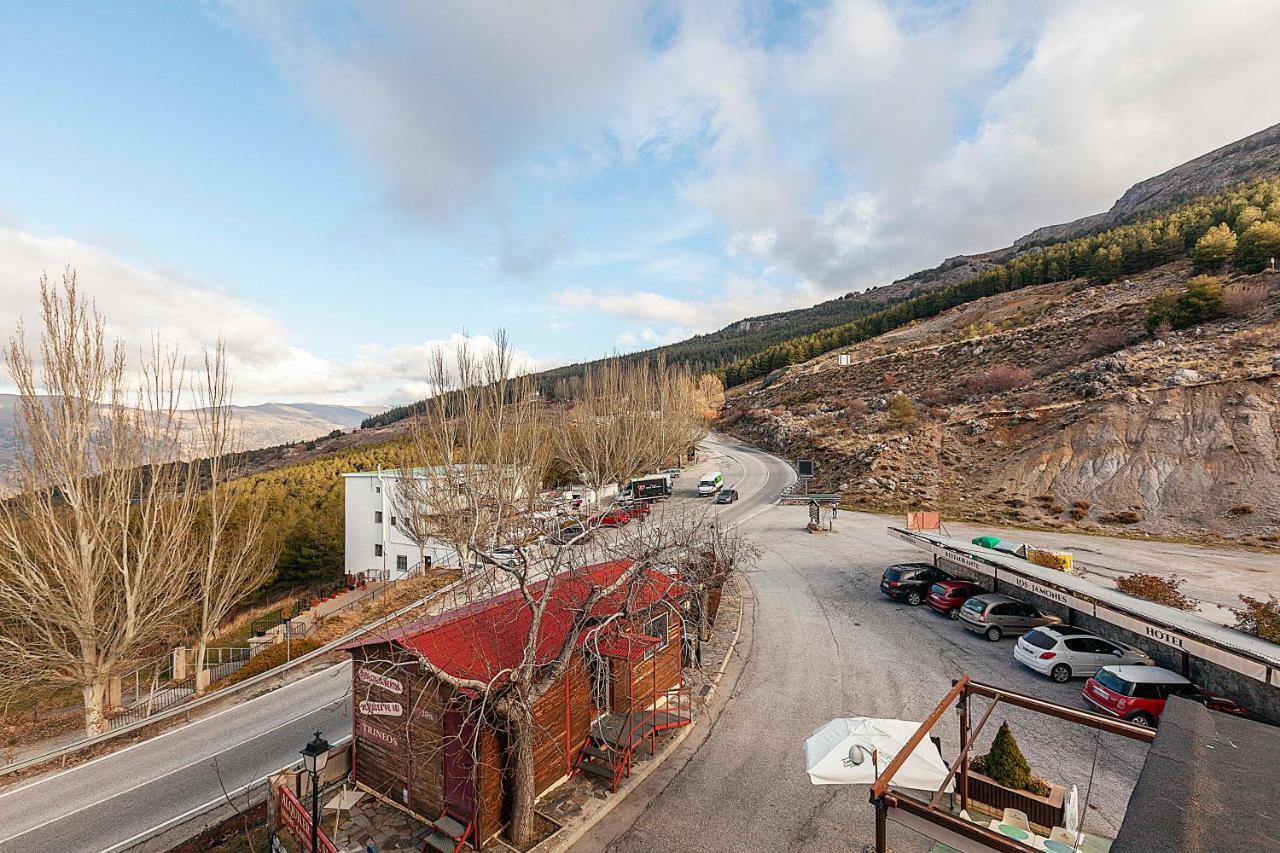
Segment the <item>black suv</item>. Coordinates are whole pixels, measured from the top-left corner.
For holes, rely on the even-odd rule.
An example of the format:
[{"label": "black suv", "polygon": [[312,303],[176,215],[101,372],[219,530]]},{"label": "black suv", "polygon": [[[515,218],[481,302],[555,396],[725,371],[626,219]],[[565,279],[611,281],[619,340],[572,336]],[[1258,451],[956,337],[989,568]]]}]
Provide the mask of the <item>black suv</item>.
[{"label": "black suv", "polygon": [[941,581],[954,579],[952,575],[932,565],[923,563],[909,563],[890,566],[884,571],[880,585],[881,591],[894,600],[902,600],[913,606],[921,604],[925,599],[932,584]]}]

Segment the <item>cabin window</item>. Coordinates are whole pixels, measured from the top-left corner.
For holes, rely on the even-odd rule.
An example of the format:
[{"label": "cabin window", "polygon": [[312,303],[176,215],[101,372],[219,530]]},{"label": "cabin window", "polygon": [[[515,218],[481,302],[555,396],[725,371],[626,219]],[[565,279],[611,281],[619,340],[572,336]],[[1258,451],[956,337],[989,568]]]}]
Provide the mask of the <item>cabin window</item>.
[{"label": "cabin window", "polygon": [[664,612],[659,615],[649,620],[646,624],[644,630],[645,635],[659,640],[658,650],[665,649],[668,644],[668,614]]}]

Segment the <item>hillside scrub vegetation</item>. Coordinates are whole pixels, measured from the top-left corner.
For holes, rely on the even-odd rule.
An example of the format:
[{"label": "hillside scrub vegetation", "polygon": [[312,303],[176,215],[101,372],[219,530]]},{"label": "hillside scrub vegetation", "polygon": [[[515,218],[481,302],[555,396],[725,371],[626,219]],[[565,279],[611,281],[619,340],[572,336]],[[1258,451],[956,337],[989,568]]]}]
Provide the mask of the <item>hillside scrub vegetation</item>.
[{"label": "hillside scrub vegetation", "polygon": [[[1265,178],[1186,201],[1163,214],[1087,236],[1032,249],[960,283],[910,298],[852,322],[784,341],[726,365],[720,371],[728,388],[768,374],[779,368],[807,361],[830,350],[864,341],[922,318],[932,317],[958,305],[987,296],[1024,287],[1079,278],[1103,284],[1180,259],[1215,227],[1218,244],[1230,243],[1221,230],[1224,226],[1239,241],[1230,257],[1242,272],[1258,272],[1280,253],[1280,178]],[[1239,235],[1231,227],[1249,206],[1262,211],[1263,220],[1253,222]],[[1189,304],[1177,316],[1188,318],[1200,316]]]},{"label": "hillside scrub vegetation", "polygon": [[1216,276],[1200,275],[1192,278],[1182,290],[1167,290],[1153,300],[1147,320],[1148,331],[1154,332],[1162,327],[1180,330],[1220,317],[1225,313],[1223,286]]}]

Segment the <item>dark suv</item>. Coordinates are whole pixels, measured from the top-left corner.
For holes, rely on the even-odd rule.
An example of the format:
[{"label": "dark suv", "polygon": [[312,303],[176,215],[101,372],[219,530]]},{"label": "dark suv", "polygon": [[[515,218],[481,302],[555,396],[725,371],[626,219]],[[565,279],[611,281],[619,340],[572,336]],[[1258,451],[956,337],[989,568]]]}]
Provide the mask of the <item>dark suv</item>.
[{"label": "dark suv", "polygon": [[902,600],[913,606],[921,604],[925,599],[932,584],[940,581],[951,580],[952,575],[932,565],[923,563],[909,563],[890,566],[884,571],[880,585],[881,591],[894,600]]}]

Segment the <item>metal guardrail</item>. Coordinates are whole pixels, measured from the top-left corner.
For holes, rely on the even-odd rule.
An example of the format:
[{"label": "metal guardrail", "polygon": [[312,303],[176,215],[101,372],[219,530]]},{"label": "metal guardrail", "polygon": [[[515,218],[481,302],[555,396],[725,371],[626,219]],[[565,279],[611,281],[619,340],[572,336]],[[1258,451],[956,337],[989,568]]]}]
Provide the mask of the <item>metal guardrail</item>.
[{"label": "metal guardrail", "polygon": [[361,626],[312,651],[266,671],[229,686],[139,720],[130,722],[106,733],[85,739],[69,745],[0,767],[0,777],[8,775],[58,759],[63,759],[77,752],[180,715],[188,715],[193,711],[239,691],[258,685],[281,674],[285,670],[317,658],[351,641],[374,631],[426,604],[451,593],[474,579],[469,576],[465,576],[427,595],[368,625]]}]

